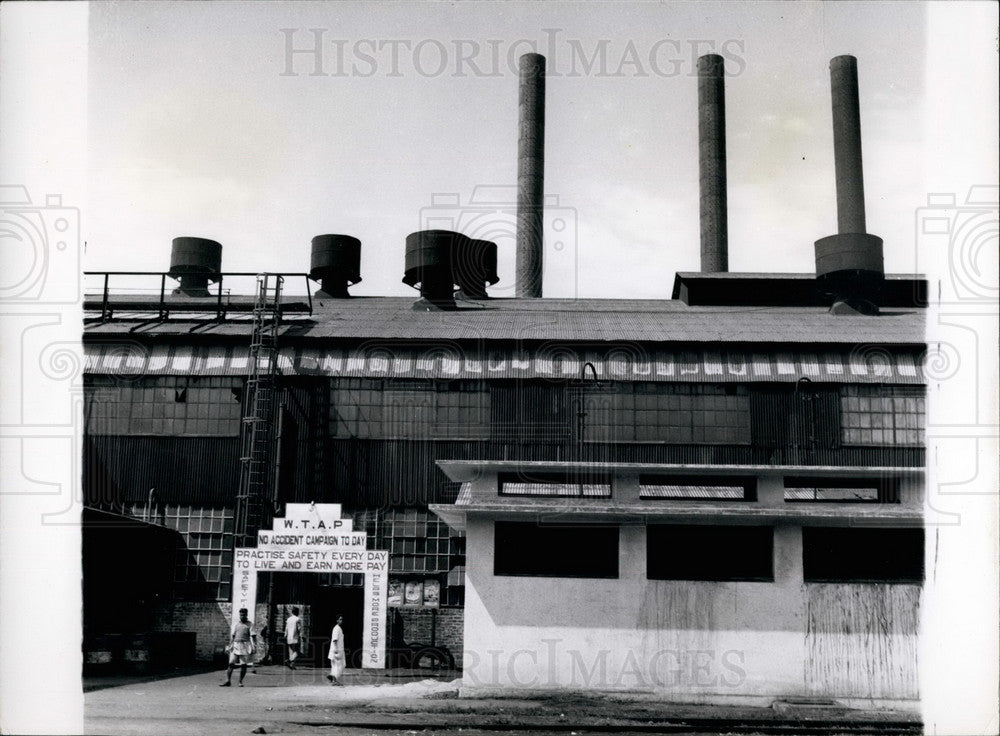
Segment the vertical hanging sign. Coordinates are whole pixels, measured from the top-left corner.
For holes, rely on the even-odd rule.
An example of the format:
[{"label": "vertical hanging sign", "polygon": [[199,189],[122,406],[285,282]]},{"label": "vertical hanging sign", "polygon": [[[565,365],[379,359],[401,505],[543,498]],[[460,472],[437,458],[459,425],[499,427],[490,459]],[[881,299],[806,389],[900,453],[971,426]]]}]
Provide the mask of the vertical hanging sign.
[{"label": "vertical hanging sign", "polygon": [[385,667],[386,634],[386,612],[388,596],[388,551],[368,551],[366,554],[365,569],[363,651],[363,667],[380,669]]},{"label": "vertical hanging sign", "polygon": [[249,621],[254,622],[257,584],[257,571],[253,566],[252,562],[247,554],[250,550],[246,548],[238,548],[235,552],[234,559],[233,582],[233,599],[230,630],[239,620],[239,609],[247,608]]}]

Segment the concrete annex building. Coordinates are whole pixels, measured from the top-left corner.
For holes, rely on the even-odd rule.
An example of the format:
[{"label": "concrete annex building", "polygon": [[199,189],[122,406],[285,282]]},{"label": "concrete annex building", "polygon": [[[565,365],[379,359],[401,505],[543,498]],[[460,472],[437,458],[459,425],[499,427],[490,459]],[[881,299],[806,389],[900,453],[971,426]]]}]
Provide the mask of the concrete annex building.
[{"label": "concrete annex building", "polygon": [[[517,298],[490,299],[485,288],[496,281],[496,245],[446,231],[422,231],[407,238],[402,275],[421,297],[349,297],[346,287],[360,280],[358,240],[331,234],[313,239],[311,273],[323,287],[309,297],[225,293],[220,244],[196,238],[175,239],[169,278],[160,294],[137,296],[115,290],[123,275],[110,274],[86,303],[85,652],[89,667],[218,655],[230,625],[234,547],[248,546],[289,503],[339,503],[372,548],[389,551],[389,663],[403,643],[423,643],[453,655],[469,692],[501,688],[590,688],[652,691],[682,701],[766,703],[779,698],[810,697],[899,705],[919,698],[916,651],[923,572],[924,280],[883,274],[881,240],[865,232],[856,69],[852,56],[831,62],[840,232],[816,242],[817,274],[729,273],[726,266],[725,131],[721,57],[703,57],[699,66],[702,196],[702,271],[679,274],[663,300],[548,300],[541,295],[541,221],[545,59],[529,54],[522,61]],[[261,577],[254,624],[280,630],[288,605],[303,606],[309,636],[320,650],[336,611],[347,615],[348,650],[361,651],[362,574],[272,574]]]}]

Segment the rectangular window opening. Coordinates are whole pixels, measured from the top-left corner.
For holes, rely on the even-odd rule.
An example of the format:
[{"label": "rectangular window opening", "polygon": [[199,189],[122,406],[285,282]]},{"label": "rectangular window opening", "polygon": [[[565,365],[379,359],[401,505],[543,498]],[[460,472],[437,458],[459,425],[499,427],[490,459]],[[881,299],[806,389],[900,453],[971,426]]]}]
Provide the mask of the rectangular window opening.
[{"label": "rectangular window opening", "polygon": [[563,525],[497,521],[494,530],[494,574],[498,576],[523,576],[614,579],[619,577],[619,530],[617,526]]},{"label": "rectangular window opening", "polygon": [[648,525],[647,530],[647,578],[653,580],[727,581],[770,582],[774,580],[773,565],[773,528],[769,526],[660,525]]},{"label": "rectangular window opening", "polygon": [[550,497],[564,498],[571,497],[596,498],[611,498],[611,479],[605,474],[587,472],[582,470],[580,472],[560,473],[502,473],[498,474],[499,495],[506,496]]},{"label": "rectangular window opening", "polygon": [[828,478],[786,477],[784,483],[784,501],[789,502],[871,503],[899,503],[899,481],[895,478]]},{"label": "rectangular window opening", "polygon": [[756,501],[756,481],[752,478],[701,476],[682,476],[644,475],[640,478],[640,499],[647,500],[723,501]]},{"label": "rectangular window opening", "polygon": [[921,583],[924,578],[924,530],[917,528],[861,528],[805,527],[803,531],[803,569],[805,583]]}]

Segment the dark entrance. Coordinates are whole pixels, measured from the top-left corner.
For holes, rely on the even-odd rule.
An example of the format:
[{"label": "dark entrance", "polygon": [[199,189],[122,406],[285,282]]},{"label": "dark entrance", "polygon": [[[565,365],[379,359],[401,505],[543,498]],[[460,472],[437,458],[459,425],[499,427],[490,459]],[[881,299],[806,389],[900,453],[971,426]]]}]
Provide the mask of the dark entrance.
[{"label": "dark entrance", "polygon": [[360,668],[362,661],[362,643],[364,592],[363,587],[317,586],[313,594],[312,623],[310,650],[315,658],[314,663],[318,666],[325,667],[329,666],[330,636],[338,614],[343,616],[344,620],[342,627],[344,631],[347,666],[351,668]]},{"label": "dark entrance", "polygon": [[[345,649],[348,667],[359,667],[362,660],[362,643],[364,590],[363,585],[344,585],[336,575],[293,572],[274,574],[273,599],[278,606],[295,604],[309,606],[309,615],[307,635],[309,642],[299,663],[305,666],[330,667],[328,658],[331,632],[338,613],[344,616]],[[258,600],[266,593],[266,574],[259,575]],[[365,576],[342,576],[357,578],[352,582],[363,582]],[[279,637],[278,647],[284,652],[283,638]]]}]

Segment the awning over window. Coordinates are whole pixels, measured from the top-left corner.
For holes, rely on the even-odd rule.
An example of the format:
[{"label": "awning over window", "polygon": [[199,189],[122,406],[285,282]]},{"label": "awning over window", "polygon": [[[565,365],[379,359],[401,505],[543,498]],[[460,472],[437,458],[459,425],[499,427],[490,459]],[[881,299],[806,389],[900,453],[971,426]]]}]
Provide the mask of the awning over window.
[{"label": "awning over window", "polygon": [[[353,348],[284,348],[279,353],[278,367],[284,375],[374,378],[476,379],[579,378],[584,364],[591,363],[599,380],[671,382],[793,382],[806,378],[816,382],[924,384],[920,356],[912,351],[873,346],[841,351],[754,352],[733,350],[707,350],[697,351],[645,350],[640,346],[610,346],[605,349],[577,349],[561,346],[556,349],[511,352],[499,349],[466,348],[455,344],[441,343],[416,347],[376,345]],[[151,346],[136,342],[85,344],[85,372],[92,375],[115,375],[125,380],[146,375],[190,375],[213,376],[244,375],[248,372],[248,348],[236,347]]]}]

